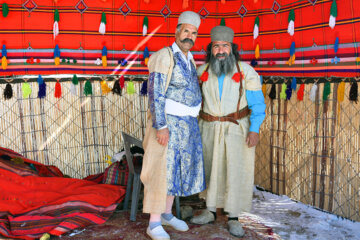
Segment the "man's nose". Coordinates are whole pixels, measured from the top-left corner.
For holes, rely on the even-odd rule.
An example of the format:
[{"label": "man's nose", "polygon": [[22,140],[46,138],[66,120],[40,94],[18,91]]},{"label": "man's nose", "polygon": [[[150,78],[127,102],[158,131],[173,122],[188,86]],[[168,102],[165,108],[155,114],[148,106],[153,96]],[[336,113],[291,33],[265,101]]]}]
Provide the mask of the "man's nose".
[{"label": "man's nose", "polygon": [[224,47],[220,46],[219,49],[219,53],[222,53],[220,54],[224,53],[225,49]]}]

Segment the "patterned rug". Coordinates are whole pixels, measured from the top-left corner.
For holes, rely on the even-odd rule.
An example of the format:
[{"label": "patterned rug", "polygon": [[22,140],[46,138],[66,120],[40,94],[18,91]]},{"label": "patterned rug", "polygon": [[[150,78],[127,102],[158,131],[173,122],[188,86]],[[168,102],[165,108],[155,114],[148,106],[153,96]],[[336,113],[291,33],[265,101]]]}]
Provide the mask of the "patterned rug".
[{"label": "patterned rug", "polygon": [[[129,212],[121,211],[116,211],[110,219],[105,223],[101,225],[97,225],[89,226],[83,229],[73,231],[61,236],[62,240],[81,240],[85,239],[90,240],[119,240],[134,239],[141,240],[150,239],[145,233],[148,223],[149,215],[147,214],[138,213],[137,216],[136,222],[131,222],[129,219]],[[171,239],[192,240],[221,240],[240,239],[230,235],[227,229],[226,216],[222,215],[217,218],[216,223],[201,226],[197,225],[189,224],[189,231],[185,232],[181,232],[174,230],[170,227],[164,227],[171,237]],[[281,239],[277,234],[273,233],[271,228],[266,226],[247,216],[243,216],[238,220],[244,225],[245,235],[242,239],[261,239],[274,240]],[[61,239],[56,237],[52,237],[51,239]]]}]

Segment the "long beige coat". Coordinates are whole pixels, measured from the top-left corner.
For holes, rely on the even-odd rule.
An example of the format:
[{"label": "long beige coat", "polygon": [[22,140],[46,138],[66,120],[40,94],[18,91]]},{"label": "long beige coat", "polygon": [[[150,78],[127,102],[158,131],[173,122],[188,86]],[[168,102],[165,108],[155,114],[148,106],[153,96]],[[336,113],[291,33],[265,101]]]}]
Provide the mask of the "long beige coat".
[{"label": "long beige coat", "polygon": [[[201,196],[206,198],[207,207],[224,208],[225,211],[234,214],[238,214],[244,211],[249,211],[251,207],[254,178],[255,147],[249,148],[245,142],[250,126],[249,116],[237,121],[239,125],[229,122],[207,122],[201,119],[199,120],[199,124],[202,137],[207,190],[201,193]],[[208,81],[204,82],[202,86],[203,98],[204,103],[203,107],[203,111],[214,116],[224,116],[236,111],[239,97],[239,93],[240,83],[236,83],[232,78],[233,74],[237,72],[237,68],[234,66],[234,71],[225,76],[221,101],[219,97],[218,77],[208,68],[209,76]],[[245,76],[245,80],[243,80],[243,93],[241,99],[240,109],[247,106],[245,90],[261,90],[261,85],[259,76],[252,67],[245,63],[241,62],[240,67]],[[198,76],[202,74],[206,66],[204,65],[198,68]]]}]

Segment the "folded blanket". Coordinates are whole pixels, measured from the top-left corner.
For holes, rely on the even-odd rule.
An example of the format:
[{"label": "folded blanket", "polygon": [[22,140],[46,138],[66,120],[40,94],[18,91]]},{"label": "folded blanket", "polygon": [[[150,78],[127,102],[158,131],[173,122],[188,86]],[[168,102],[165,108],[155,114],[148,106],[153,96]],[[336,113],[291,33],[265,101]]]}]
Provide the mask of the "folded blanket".
[{"label": "folded blanket", "polygon": [[[25,158],[20,155],[0,147],[0,235],[13,238],[30,239],[39,238],[44,233],[49,233],[55,235],[60,235],[71,230],[87,226],[91,224],[103,224],[111,215],[125,195],[125,187],[105,184],[99,184],[89,181],[78,179],[66,178],[57,176],[62,174],[57,168],[43,165]],[[13,163],[15,158],[23,159],[24,164],[18,163]],[[39,175],[52,176],[54,177],[43,177]],[[13,160],[5,159],[9,157]]]}]

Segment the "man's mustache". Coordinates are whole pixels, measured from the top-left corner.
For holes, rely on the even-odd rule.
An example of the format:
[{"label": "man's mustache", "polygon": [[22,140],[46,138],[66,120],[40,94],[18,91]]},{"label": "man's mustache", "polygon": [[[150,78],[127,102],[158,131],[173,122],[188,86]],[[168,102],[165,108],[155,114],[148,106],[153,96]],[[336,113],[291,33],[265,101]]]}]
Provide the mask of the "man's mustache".
[{"label": "man's mustache", "polygon": [[193,40],[189,38],[185,38],[185,39],[179,41],[182,43],[192,43],[190,44],[194,45],[194,41]]},{"label": "man's mustache", "polygon": [[228,54],[226,53],[219,53],[215,55],[217,57],[215,58],[224,57],[228,57]]}]

